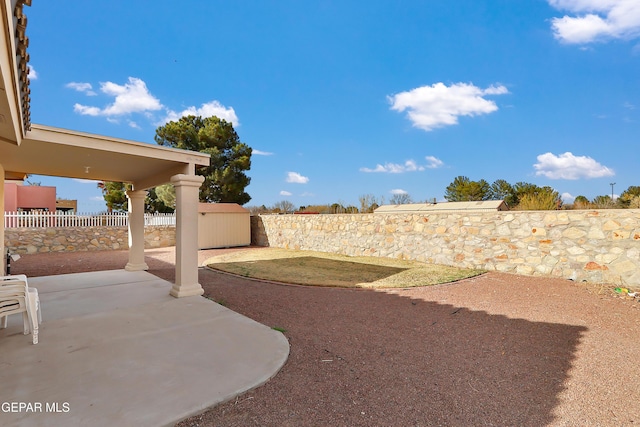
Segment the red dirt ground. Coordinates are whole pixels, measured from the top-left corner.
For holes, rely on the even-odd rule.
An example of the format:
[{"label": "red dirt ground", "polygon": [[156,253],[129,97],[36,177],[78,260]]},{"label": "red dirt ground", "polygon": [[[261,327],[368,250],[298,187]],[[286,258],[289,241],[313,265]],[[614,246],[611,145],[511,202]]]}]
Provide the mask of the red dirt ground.
[{"label": "red dirt ground", "polygon": [[[200,281],[208,297],[240,313],[272,327],[283,328],[292,348],[289,358],[282,370],[267,384],[178,424],[182,426],[623,426],[640,425],[640,301],[618,297],[607,287],[574,283],[565,280],[491,273],[448,285],[388,291],[357,290],[279,285],[247,280],[201,268]],[[12,265],[12,272],[35,276],[122,268],[128,259],[126,251],[26,255]],[[171,281],[174,277],[174,248],[163,248],[146,252],[150,272]],[[214,250],[200,252],[201,261],[222,251]]]}]

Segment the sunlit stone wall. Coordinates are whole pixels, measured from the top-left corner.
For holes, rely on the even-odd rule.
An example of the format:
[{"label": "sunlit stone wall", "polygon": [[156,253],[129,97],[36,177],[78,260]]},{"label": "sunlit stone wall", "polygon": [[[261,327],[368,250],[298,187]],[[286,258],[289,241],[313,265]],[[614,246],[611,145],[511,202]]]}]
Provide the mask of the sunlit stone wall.
[{"label": "sunlit stone wall", "polygon": [[[75,228],[5,228],[5,245],[12,253],[27,254],[31,253],[109,250],[128,249],[128,232],[127,227],[79,227]],[[145,226],[145,248],[167,247],[175,245],[175,226]]]},{"label": "sunlit stone wall", "polygon": [[276,215],[263,215],[252,217],[252,243],[257,245],[337,253],[354,256],[360,255],[411,259],[425,262],[506,272],[528,275],[561,277],[578,281],[604,282],[636,287],[640,286],[640,210],[520,211],[514,212],[415,214]]}]

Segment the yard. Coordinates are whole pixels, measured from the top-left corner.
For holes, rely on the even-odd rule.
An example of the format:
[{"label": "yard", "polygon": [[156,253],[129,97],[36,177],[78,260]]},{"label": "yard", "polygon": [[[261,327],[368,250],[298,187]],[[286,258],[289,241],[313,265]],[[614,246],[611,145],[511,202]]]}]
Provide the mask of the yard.
[{"label": "yard", "polygon": [[264,248],[259,250],[249,250],[220,255],[206,260],[204,264],[213,269],[246,277],[291,284],[318,286],[355,288],[402,288],[449,283],[485,273],[481,270],[463,269],[441,265],[429,264],[408,260],[377,257],[352,257],[321,252],[271,248]]},{"label": "yard", "polygon": [[[640,348],[640,305],[637,300],[621,298],[607,287],[575,283],[567,280],[519,276],[492,272],[445,285],[377,290],[282,285],[225,274],[208,269],[199,270],[206,297],[270,327],[283,331],[291,346],[289,358],[280,372],[266,384],[177,424],[186,426],[451,425],[599,426],[635,425],[640,422],[640,378],[635,367]],[[15,264],[16,271],[30,275],[63,273],[83,269],[101,270],[121,268],[126,262],[126,251],[108,253],[44,254],[25,256]],[[172,281],[175,272],[173,248],[146,251],[150,272]],[[218,255],[239,250],[200,251],[201,262]]]}]

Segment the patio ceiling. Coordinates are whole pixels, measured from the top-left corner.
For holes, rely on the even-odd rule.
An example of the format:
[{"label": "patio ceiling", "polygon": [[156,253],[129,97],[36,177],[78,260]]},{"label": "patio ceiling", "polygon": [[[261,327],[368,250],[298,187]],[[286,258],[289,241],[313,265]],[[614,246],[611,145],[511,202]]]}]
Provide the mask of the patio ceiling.
[{"label": "patio ceiling", "polygon": [[168,182],[171,176],[177,174],[193,174],[196,166],[209,166],[209,155],[200,153],[163,147],[144,143],[119,139],[33,124],[19,146],[13,144],[0,142],[0,162],[4,166],[6,178],[25,176],[23,174],[33,174],[96,180],[118,181],[133,183],[136,190],[144,189]]}]

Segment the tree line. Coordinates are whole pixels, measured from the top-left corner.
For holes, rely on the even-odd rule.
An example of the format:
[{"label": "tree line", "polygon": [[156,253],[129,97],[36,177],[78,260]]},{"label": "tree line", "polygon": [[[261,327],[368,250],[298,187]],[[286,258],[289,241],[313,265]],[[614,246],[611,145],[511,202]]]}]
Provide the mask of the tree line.
[{"label": "tree line", "polygon": [[[591,200],[581,195],[577,196],[573,203],[563,203],[559,193],[549,186],[540,186],[526,182],[519,182],[511,184],[505,180],[499,179],[490,184],[485,180],[473,181],[464,176],[458,176],[446,187],[444,198],[449,202],[503,200],[510,210],[604,209],[611,209],[640,208],[640,186],[631,186],[614,200],[608,195],[598,196]],[[385,196],[377,197],[371,194],[364,194],[359,197],[359,206],[347,205],[341,202],[330,204],[310,205],[296,207],[292,202],[285,200],[278,202],[271,206],[247,206],[253,215],[269,213],[314,213],[325,214],[348,213],[371,213],[378,207],[385,204]],[[389,200],[389,204],[434,203],[435,199],[429,199],[422,201],[416,201],[407,193],[393,195]]]},{"label": "tree line", "polygon": [[[205,180],[199,191],[200,202],[224,202],[244,205],[252,199],[245,190],[251,179],[244,173],[250,169],[252,149],[241,141],[232,124],[217,117],[186,116],[157,128],[154,139],[157,144],[170,147],[207,153],[211,155],[210,166],[197,169],[196,174],[204,176]],[[581,195],[577,196],[572,204],[564,204],[558,192],[548,185],[542,187],[526,182],[511,184],[505,180],[499,179],[490,184],[484,179],[474,181],[465,176],[457,176],[445,189],[444,198],[450,202],[470,201],[503,200],[511,210],[523,210],[640,208],[640,186],[630,186],[615,200],[609,195],[596,196],[592,201]],[[294,206],[288,199],[280,201],[271,206],[248,206],[252,213],[368,213],[385,204],[385,198],[365,193],[359,197],[357,206],[340,202],[323,205]],[[175,210],[175,190],[172,184],[165,184],[148,190],[145,202],[145,211],[150,212],[170,213]],[[119,182],[101,182],[97,184],[101,190],[109,212],[127,210],[126,191],[132,188],[130,184]],[[420,203],[406,193],[392,195],[388,204],[401,204]],[[431,199],[425,203],[436,202]]]},{"label": "tree line", "polygon": [[600,195],[591,200],[582,195],[577,196],[572,203],[564,204],[558,192],[551,187],[547,186],[541,187],[531,183],[523,182],[518,182],[513,185],[502,179],[497,180],[490,184],[485,180],[473,181],[464,176],[458,176],[446,189],[444,198],[448,201],[471,201],[494,200],[504,200],[509,208],[515,210],[535,210],[574,209],[640,208],[640,186],[630,186],[615,200],[610,195]]}]

